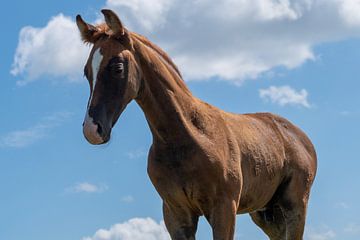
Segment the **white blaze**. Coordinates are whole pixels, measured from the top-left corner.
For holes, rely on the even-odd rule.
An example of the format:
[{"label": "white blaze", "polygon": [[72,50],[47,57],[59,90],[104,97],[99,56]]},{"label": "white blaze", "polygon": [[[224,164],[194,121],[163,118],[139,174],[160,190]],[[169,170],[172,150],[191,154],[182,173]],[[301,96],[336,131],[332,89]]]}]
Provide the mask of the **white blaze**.
[{"label": "white blaze", "polygon": [[98,126],[93,121],[92,117],[90,117],[88,112],[93,96],[97,80],[97,77],[103,57],[100,52],[100,48],[99,48],[94,52],[91,65],[92,67],[92,77],[93,77],[91,94],[84,122],[83,132],[89,142],[93,144],[99,144],[103,142],[103,140],[97,131]]},{"label": "white blaze", "polygon": [[100,48],[99,48],[94,52],[92,62],[92,74],[93,78],[92,85],[92,90],[90,99],[89,103],[91,103],[91,102],[94,92],[97,80],[97,76],[100,68],[101,62],[103,58],[102,54],[100,52]]}]

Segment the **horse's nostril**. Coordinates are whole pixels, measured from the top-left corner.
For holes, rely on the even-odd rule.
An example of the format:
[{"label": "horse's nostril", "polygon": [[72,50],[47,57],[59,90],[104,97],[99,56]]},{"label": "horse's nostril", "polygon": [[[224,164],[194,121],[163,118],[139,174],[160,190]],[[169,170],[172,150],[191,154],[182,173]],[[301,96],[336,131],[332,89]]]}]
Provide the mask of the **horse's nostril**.
[{"label": "horse's nostril", "polygon": [[101,124],[97,123],[97,131],[100,136],[102,136],[103,130],[103,126],[102,128]]}]

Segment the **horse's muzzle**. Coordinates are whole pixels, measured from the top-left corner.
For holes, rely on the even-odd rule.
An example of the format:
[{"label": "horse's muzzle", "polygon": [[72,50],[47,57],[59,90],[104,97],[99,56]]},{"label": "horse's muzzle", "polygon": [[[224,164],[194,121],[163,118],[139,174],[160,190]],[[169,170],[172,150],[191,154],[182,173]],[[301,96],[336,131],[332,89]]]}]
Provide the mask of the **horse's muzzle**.
[{"label": "horse's muzzle", "polygon": [[83,124],[83,132],[84,136],[89,143],[96,145],[103,144],[109,141],[110,139],[110,132],[106,130],[106,128],[99,122],[95,122],[92,117],[90,117],[87,113]]}]

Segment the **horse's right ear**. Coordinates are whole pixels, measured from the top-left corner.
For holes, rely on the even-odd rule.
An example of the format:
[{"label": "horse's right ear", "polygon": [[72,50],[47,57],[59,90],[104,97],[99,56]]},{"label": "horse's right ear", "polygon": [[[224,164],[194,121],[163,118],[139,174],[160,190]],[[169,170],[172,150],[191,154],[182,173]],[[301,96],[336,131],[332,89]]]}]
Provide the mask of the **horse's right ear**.
[{"label": "horse's right ear", "polygon": [[124,35],[125,35],[125,29],[122,23],[116,13],[111,10],[107,9],[102,9],[101,11],[103,14],[104,15],[106,24],[107,24],[112,31],[114,36],[116,37],[120,37]]},{"label": "horse's right ear", "polygon": [[89,43],[94,43],[96,39],[95,36],[98,31],[98,29],[92,25],[87,23],[82,19],[80,15],[78,15],[77,14],[76,19],[77,26],[81,34],[82,40]]}]

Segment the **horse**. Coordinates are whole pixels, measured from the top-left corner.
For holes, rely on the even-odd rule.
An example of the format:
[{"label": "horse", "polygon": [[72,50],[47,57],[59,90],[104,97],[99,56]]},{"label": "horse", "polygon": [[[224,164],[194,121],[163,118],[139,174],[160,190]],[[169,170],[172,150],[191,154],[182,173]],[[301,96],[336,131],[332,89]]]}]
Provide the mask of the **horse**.
[{"label": "horse", "polygon": [[316,174],[317,160],[314,146],[304,132],[284,118],[271,113],[234,114],[223,111],[196,98],[187,87],[178,68],[163,50],[141,35],[128,30],[112,10],[102,9],[106,22],[95,26],[87,23],[77,14],[76,21],[81,37],[85,43],[93,45],[84,69],[84,73],[90,85],[90,93],[83,128],[84,136],[90,144],[103,144],[109,141],[112,129],[129,102],[135,100],[144,113],[153,138],[148,157],[147,173],[163,202],[163,216],[166,227],[172,240],[194,240],[199,217],[204,216],[212,228],[213,240],[230,240],[234,238],[234,231],[237,214],[249,213],[253,221],[272,240],[301,240],[303,235],[308,201],[311,187]]}]

